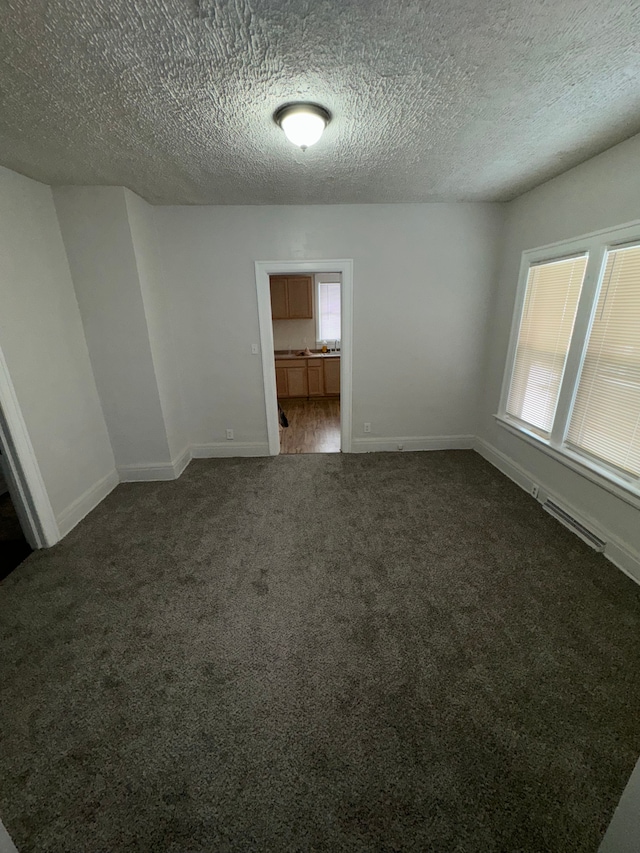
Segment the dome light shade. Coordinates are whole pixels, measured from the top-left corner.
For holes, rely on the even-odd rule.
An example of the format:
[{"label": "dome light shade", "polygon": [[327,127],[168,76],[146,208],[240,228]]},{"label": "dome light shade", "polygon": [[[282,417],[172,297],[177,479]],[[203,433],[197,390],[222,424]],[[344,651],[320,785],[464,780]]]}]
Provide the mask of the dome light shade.
[{"label": "dome light shade", "polygon": [[331,117],[329,112],[321,106],[310,103],[296,103],[286,105],[278,109],[274,116],[275,121],[283,130],[288,140],[304,150],[317,142],[320,138]]}]

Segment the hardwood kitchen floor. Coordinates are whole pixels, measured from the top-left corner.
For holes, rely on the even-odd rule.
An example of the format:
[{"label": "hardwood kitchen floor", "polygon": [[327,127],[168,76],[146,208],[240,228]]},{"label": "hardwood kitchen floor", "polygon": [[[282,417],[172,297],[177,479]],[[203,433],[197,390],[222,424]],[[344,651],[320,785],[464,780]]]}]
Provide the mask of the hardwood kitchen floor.
[{"label": "hardwood kitchen floor", "polygon": [[314,453],[336,453],[340,451],[340,399],[336,398],[298,399],[284,399],[279,402],[289,421],[288,428],[280,428],[280,453],[285,454]]}]

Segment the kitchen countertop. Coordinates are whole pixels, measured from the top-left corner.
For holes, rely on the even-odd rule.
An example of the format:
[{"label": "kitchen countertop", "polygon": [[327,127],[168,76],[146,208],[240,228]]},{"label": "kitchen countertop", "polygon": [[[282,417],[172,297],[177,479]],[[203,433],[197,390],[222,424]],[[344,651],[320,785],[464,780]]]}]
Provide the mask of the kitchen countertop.
[{"label": "kitchen countertop", "polygon": [[303,355],[299,356],[294,353],[290,354],[286,353],[278,352],[274,354],[276,360],[283,359],[323,358],[331,358],[340,357],[341,353],[339,351],[335,352],[330,352],[324,353],[320,352],[316,353],[311,353],[311,355]]}]

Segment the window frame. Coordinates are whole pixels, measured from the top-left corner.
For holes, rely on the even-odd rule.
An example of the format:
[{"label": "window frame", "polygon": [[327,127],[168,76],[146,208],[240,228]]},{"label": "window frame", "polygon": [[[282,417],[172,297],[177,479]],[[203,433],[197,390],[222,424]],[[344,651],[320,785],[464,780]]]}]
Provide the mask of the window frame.
[{"label": "window frame", "polygon": [[[607,251],[640,243],[640,219],[630,223],[528,250],[522,253],[505,368],[498,410],[494,416],[499,424],[513,434],[519,437],[636,507],[640,509],[640,479],[583,451],[567,445],[567,435],[602,281]],[[538,434],[535,428],[506,412],[525,300],[529,270],[532,265],[566,259],[583,253],[587,254],[587,264],[559,393],[553,424],[548,438]]]},{"label": "window frame", "polygon": [[343,294],[341,277],[340,273],[331,274],[327,273],[315,274],[314,289],[314,295],[316,310],[315,309],[316,319],[316,346],[320,349],[323,340],[338,340],[338,347],[340,346],[341,338],[335,339],[334,338],[326,339],[321,338],[321,331],[320,326],[321,322],[320,301],[320,286],[324,284],[336,284],[340,286],[340,327],[342,332],[342,302]]}]

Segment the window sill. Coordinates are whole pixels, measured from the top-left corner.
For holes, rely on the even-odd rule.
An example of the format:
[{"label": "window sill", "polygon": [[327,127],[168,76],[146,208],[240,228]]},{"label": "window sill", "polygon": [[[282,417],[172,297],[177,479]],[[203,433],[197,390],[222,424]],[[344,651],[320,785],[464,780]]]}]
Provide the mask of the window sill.
[{"label": "window sill", "polygon": [[640,510],[640,490],[627,480],[586,457],[580,455],[565,447],[560,448],[552,446],[549,442],[521,425],[497,413],[494,417],[499,425],[507,431],[546,454],[559,463],[584,477],[635,508]]}]

